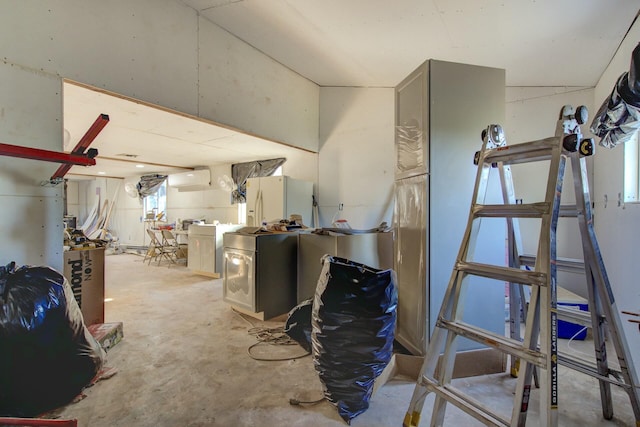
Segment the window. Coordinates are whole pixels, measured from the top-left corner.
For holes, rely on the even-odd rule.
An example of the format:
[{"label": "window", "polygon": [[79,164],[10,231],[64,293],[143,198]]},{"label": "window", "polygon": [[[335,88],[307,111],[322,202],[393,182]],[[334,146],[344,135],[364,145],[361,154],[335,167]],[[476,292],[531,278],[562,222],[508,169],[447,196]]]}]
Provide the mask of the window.
[{"label": "window", "polygon": [[640,188],[640,153],[638,137],[638,132],[636,132],[634,136],[624,144],[624,184],[624,203],[633,202],[640,203],[640,196],[639,192]]},{"label": "window", "polygon": [[157,192],[151,195],[144,197],[143,202],[143,208],[145,216],[152,213],[156,215],[163,212],[166,212],[166,203],[167,181],[165,180],[158,189]]}]

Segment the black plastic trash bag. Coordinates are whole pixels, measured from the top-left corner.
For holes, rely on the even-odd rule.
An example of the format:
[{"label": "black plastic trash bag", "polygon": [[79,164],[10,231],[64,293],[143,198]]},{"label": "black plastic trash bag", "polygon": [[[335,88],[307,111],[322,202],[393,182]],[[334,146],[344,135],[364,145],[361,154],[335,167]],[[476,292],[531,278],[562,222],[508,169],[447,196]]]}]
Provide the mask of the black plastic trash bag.
[{"label": "black plastic trash bag", "polygon": [[348,423],[355,417],[368,409],[375,378],[379,376],[392,357],[397,303],[396,277],[393,270],[379,270],[341,258],[326,255],[323,259],[323,266],[318,282],[312,308],[312,345],[314,365],[322,383],[325,397],[337,407],[340,416]]},{"label": "black plastic trash bag", "polygon": [[284,331],[288,336],[302,346],[307,352],[311,353],[311,332],[312,328],[311,324],[312,308],[313,299],[308,299],[301,302],[288,313],[287,322],[286,320]]},{"label": "black plastic trash bag", "polygon": [[0,267],[0,416],[31,417],[67,404],[87,386],[96,375],[104,363],[105,353],[84,325],[82,314],[74,298],[70,285],[60,273],[48,267],[22,267],[16,270],[14,262],[4,267]]},{"label": "black plastic trash bag", "polygon": [[629,140],[640,127],[640,42],[632,53],[629,71],[620,75],[611,93],[605,100],[597,112],[589,129],[601,139],[600,144],[607,148],[612,148]]}]

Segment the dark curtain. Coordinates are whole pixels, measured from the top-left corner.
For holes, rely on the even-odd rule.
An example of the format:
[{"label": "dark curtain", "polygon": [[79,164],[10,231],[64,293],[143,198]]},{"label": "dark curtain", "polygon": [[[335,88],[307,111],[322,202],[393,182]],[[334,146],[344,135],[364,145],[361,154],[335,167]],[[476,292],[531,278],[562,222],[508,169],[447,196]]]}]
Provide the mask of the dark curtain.
[{"label": "dark curtain", "polygon": [[286,160],[286,158],[278,158],[274,159],[255,161],[244,163],[233,164],[231,170],[233,180],[236,186],[232,193],[232,203],[244,203],[246,200],[246,182],[248,178],[271,176]]},{"label": "dark curtain", "polygon": [[156,193],[160,187],[167,178],[167,175],[153,174],[142,176],[136,187],[138,191],[139,197],[141,200],[145,197]]}]

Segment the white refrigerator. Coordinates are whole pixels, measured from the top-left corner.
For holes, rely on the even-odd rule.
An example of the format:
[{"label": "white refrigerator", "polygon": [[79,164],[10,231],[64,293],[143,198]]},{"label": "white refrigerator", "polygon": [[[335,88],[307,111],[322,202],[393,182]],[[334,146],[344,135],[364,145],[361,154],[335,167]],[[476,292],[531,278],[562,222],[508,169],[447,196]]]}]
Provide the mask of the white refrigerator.
[{"label": "white refrigerator", "polygon": [[284,219],[289,219],[292,214],[302,215],[302,221],[305,226],[310,226],[312,221],[313,199],[313,183],[285,176],[268,176],[270,177],[248,178],[246,184],[246,226],[259,226],[264,222],[274,222]]}]

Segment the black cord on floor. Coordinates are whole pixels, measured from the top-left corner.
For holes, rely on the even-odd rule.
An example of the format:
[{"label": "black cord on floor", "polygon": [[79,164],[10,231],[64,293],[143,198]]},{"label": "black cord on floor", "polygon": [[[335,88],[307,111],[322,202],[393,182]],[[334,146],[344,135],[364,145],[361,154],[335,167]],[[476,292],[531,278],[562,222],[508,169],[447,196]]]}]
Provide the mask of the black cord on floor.
[{"label": "black cord on floor", "polygon": [[289,401],[290,404],[296,406],[306,404],[310,405],[314,405],[322,402],[327,398],[323,397],[319,399],[314,401],[301,401],[297,399],[293,398],[290,398]]},{"label": "black cord on floor", "polygon": [[259,345],[277,345],[296,346],[300,347],[298,343],[290,338],[284,331],[284,327],[268,328],[254,327],[248,331],[248,333],[255,336],[258,341],[249,347],[247,351],[250,357],[251,357],[255,360],[264,361],[280,361],[293,360],[305,357],[311,354],[309,351],[296,356],[280,358],[267,358],[257,357],[252,354],[251,350]]},{"label": "black cord on floor", "polygon": [[231,309],[237,314],[246,322],[252,326],[248,331],[248,333],[255,336],[258,341],[247,348],[249,356],[255,360],[262,361],[283,361],[299,359],[307,356],[311,354],[310,352],[290,357],[276,358],[266,358],[254,356],[252,353],[252,349],[260,345],[277,345],[300,346],[296,341],[291,339],[284,331],[284,326],[272,327],[265,327],[257,326],[243,315],[234,309]]}]

